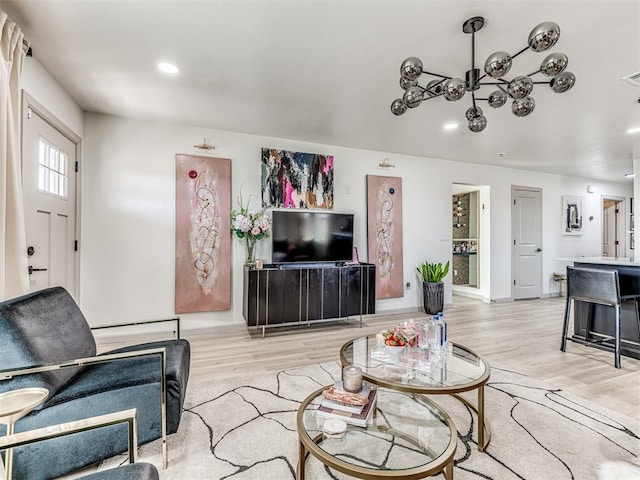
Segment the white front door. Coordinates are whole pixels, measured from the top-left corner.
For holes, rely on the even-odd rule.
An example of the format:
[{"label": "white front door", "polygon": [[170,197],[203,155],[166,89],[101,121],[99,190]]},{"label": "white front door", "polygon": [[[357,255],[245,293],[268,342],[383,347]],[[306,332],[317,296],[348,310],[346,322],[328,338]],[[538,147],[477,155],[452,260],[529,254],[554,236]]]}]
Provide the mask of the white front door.
[{"label": "white front door", "polygon": [[25,103],[23,115],[23,181],[26,234],[28,248],[30,289],[34,291],[53,286],[63,286],[72,295],[76,294],[76,144],[69,139],[42,117],[40,112]]},{"label": "white front door", "polygon": [[513,265],[513,296],[514,300],[528,298],[539,298],[542,293],[542,190],[537,188],[521,187],[512,186],[512,205]]}]

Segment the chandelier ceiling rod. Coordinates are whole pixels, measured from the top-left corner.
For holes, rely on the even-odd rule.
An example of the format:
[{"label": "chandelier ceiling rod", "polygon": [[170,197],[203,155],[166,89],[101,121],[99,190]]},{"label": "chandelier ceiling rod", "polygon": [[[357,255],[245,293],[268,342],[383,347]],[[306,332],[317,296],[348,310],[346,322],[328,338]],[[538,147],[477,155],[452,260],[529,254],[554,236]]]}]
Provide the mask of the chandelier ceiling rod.
[{"label": "chandelier ceiling rod", "polygon": [[[512,113],[520,118],[528,115],[535,109],[535,101],[530,95],[535,84],[548,84],[555,93],[563,93],[572,88],[575,83],[575,75],[565,70],[568,64],[568,57],[563,53],[551,53],[542,61],[540,69],[527,75],[517,76],[510,80],[503,78],[510,70],[514,59],[526,51],[542,52],[554,46],[558,40],[560,33],[559,26],[553,22],[544,22],[534,27],[528,38],[528,45],[513,55],[503,51],[498,51],[491,54],[484,64],[484,74],[480,76],[480,69],[475,66],[475,33],[482,29],[485,23],[484,17],[471,17],[463,23],[462,29],[465,34],[471,34],[471,68],[465,74],[465,80],[424,70],[422,61],[416,57],[409,57],[401,65],[400,87],[405,91],[403,97],[393,100],[391,107],[391,112],[398,116],[405,113],[407,109],[419,106],[423,101],[443,96],[447,101],[459,101],[467,91],[471,92],[472,106],[465,112],[469,129],[474,132],[480,132],[486,128],[487,121],[481,109],[476,105],[476,101],[487,101],[492,108],[499,108],[506,104],[508,97],[512,97]],[[485,98],[476,98],[475,92],[483,86],[494,85],[498,87]],[[423,74],[436,77],[425,86],[418,85],[419,78]],[[539,73],[552,78],[547,81],[533,81],[531,77]],[[489,82],[481,82],[487,75],[495,81]]]}]

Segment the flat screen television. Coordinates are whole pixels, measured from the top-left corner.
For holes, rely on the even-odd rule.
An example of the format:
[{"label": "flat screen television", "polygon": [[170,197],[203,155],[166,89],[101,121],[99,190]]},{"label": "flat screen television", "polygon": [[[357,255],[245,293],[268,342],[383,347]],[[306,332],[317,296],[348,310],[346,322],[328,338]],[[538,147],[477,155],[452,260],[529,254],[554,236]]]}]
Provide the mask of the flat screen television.
[{"label": "flat screen television", "polygon": [[352,259],[353,239],[353,214],[299,211],[273,211],[272,219],[273,223],[272,235],[272,263],[307,262],[333,262],[348,261]]}]

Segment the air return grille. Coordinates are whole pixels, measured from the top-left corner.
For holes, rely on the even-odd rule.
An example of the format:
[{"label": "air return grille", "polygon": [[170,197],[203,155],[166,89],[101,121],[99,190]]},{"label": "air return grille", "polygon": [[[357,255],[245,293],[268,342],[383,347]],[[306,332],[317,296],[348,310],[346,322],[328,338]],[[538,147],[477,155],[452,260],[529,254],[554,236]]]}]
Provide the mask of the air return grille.
[{"label": "air return grille", "polygon": [[630,83],[635,86],[640,86],[640,71],[636,73],[622,77],[622,79]]}]

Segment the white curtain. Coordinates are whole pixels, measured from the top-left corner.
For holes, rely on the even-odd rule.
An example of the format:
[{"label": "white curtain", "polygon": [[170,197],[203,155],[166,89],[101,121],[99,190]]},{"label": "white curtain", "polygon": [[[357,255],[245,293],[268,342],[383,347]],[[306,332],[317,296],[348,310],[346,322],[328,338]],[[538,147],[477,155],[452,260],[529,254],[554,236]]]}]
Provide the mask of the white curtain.
[{"label": "white curtain", "polygon": [[5,12],[0,11],[0,300],[10,298],[28,292],[29,286],[24,213],[21,174],[21,93],[20,82],[22,66],[28,47],[22,31],[10,20]]}]

